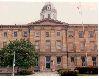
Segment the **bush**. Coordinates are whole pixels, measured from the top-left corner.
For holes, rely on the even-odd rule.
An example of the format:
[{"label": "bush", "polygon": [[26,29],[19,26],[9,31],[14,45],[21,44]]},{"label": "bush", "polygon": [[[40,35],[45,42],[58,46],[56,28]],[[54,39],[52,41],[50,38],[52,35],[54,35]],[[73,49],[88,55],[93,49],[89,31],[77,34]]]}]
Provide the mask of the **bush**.
[{"label": "bush", "polygon": [[76,70],[78,70],[80,74],[98,74],[98,67],[76,67],[75,71]]},{"label": "bush", "polygon": [[32,74],[32,71],[25,70],[21,70],[17,75],[28,75]]},{"label": "bush", "polygon": [[71,71],[68,69],[60,69],[56,71],[58,71],[58,75],[59,74],[62,76],[77,76],[77,72],[75,71]]}]

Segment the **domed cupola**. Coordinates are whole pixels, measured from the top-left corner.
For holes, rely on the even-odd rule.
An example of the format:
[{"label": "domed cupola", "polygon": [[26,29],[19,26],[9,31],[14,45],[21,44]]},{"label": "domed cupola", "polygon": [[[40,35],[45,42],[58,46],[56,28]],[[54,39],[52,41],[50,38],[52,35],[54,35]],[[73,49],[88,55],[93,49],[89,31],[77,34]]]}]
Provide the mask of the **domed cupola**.
[{"label": "domed cupola", "polygon": [[41,19],[46,19],[44,18],[52,19],[56,20],[57,18],[57,12],[52,3],[49,2],[45,3],[45,4],[42,9],[40,15]]}]

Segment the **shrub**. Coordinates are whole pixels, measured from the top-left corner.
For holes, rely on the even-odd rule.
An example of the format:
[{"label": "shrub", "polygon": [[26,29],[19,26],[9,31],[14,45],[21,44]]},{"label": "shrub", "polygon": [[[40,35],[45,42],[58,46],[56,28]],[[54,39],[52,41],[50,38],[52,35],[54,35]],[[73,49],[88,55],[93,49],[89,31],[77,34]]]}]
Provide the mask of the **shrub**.
[{"label": "shrub", "polygon": [[17,75],[28,75],[32,74],[32,71],[25,70],[21,70]]},{"label": "shrub", "polygon": [[98,74],[98,67],[76,67],[75,71],[76,70],[78,70],[80,74]]},{"label": "shrub", "polygon": [[60,69],[58,70],[57,70],[60,75],[63,76],[77,76],[77,72],[75,71],[71,71],[68,69]]}]

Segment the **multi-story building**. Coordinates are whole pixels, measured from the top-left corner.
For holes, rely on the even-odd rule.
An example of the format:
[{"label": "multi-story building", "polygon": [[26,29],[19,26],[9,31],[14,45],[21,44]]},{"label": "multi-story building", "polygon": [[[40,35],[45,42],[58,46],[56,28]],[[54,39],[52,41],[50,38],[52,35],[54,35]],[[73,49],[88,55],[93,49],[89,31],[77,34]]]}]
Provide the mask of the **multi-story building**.
[{"label": "multi-story building", "polygon": [[18,39],[28,39],[29,41],[35,45],[36,51],[37,51],[39,55],[38,60],[38,66],[39,66],[41,71],[52,70],[54,71],[55,70],[58,68],[74,68],[80,66],[98,66],[98,48],[97,50],[98,44],[98,24],[70,24],[63,22],[57,20],[57,12],[52,3],[46,3],[42,9],[40,14],[41,18],[40,20],[26,24],[27,25],[0,25],[0,49],[11,41]]}]

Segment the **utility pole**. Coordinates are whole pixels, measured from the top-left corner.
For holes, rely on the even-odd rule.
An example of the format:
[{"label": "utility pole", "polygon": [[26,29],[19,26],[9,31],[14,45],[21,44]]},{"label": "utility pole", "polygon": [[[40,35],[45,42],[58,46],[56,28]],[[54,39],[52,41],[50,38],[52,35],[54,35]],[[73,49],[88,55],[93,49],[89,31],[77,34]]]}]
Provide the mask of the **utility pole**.
[{"label": "utility pole", "polygon": [[13,63],[13,71],[12,76],[16,75],[14,74],[15,72],[15,67],[14,69],[15,63],[15,50],[14,52]]}]

